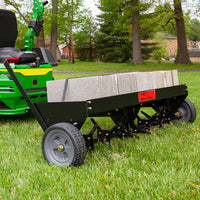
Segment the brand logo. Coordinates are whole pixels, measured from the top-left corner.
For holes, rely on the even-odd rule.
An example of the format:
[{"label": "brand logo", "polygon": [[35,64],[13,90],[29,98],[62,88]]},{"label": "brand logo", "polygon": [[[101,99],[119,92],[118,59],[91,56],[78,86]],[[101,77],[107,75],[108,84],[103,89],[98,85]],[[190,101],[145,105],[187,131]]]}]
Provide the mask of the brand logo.
[{"label": "brand logo", "polygon": [[138,93],[138,96],[139,102],[147,101],[151,100],[156,99],[156,97],[155,90],[151,90],[153,91],[149,91]]}]

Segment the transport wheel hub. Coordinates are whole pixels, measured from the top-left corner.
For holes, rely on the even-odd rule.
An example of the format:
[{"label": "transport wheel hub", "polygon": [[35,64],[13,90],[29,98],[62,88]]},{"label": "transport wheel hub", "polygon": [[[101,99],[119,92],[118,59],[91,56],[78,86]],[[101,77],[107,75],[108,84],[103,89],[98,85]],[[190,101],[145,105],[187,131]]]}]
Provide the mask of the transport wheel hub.
[{"label": "transport wheel hub", "polygon": [[62,144],[58,146],[58,151],[63,152],[64,152],[64,148],[65,149],[63,145]]}]

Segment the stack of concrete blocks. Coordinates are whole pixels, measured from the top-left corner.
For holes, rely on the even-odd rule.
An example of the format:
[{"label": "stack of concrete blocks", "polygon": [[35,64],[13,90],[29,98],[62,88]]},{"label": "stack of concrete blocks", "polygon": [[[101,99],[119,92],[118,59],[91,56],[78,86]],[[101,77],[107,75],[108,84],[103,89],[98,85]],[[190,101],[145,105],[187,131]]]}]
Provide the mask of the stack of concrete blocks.
[{"label": "stack of concrete blocks", "polygon": [[162,71],[140,72],[133,72],[117,74],[86,77],[75,78],[71,78],[64,80],[48,81],[47,86],[48,102],[55,102],[86,101],[86,100],[99,98],[112,96],[143,91],[179,85],[178,75],[177,70],[168,70],[166,71]]}]

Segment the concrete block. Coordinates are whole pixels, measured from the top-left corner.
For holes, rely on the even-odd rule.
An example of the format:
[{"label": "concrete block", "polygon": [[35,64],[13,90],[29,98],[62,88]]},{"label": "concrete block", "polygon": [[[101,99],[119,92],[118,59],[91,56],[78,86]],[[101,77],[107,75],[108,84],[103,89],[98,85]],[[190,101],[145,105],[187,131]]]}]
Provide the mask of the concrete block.
[{"label": "concrete block", "polygon": [[155,88],[154,87],[154,82],[152,80],[153,77],[151,72],[138,72],[135,76],[136,79],[137,91],[143,91],[151,89]]},{"label": "concrete block", "polygon": [[64,80],[50,81],[47,82],[47,88],[48,102],[74,101],[85,101],[91,99],[107,97],[116,95],[142,91],[160,88],[174,86],[179,84],[178,78],[178,74],[177,70],[168,70],[166,71],[139,72],[124,73],[120,74],[97,76],[85,77],[77,78],[73,78]]},{"label": "concrete block", "polygon": [[132,82],[134,82],[134,80],[130,80],[133,78],[132,77],[131,73],[126,73],[122,74],[117,74],[118,93],[121,94],[131,93],[133,90],[132,86]]},{"label": "concrete block", "polygon": [[85,77],[68,79],[68,82],[67,91],[64,98],[64,101],[84,101],[89,99],[100,98],[101,96],[101,76],[93,76],[89,77]]},{"label": "concrete block", "polygon": [[167,81],[164,81],[164,73],[161,71],[156,71],[152,72],[152,79],[153,85],[153,89],[166,87],[166,83],[165,82]]},{"label": "concrete block", "polygon": [[138,72],[132,72],[130,73],[131,77],[131,88],[132,92],[137,92],[138,90],[137,80],[137,76]]},{"label": "concrete block", "polygon": [[118,95],[118,87],[117,76],[116,74],[114,75],[105,75],[101,76],[101,97],[106,97],[111,96]]},{"label": "concrete block", "polygon": [[173,82],[173,86],[179,85],[178,72],[177,70],[171,70]]},{"label": "concrete block", "polygon": [[61,80],[51,81],[47,81],[47,94],[48,102],[59,102],[63,101],[63,93],[67,88],[66,89],[67,83],[67,79],[65,80]]},{"label": "concrete block", "polygon": [[166,70],[168,71],[165,71],[164,77],[166,81],[166,87],[170,87],[173,86],[173,80],[171,70]]}]

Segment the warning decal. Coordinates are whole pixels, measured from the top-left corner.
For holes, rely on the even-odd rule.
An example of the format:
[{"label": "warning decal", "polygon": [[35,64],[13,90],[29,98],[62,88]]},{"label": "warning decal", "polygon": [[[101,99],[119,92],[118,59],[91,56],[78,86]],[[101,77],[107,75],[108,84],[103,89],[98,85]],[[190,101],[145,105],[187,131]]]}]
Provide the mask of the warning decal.
[{"label": "warning decal", "polygon": [[151,100],[156,99],[156,97],[155,90],[151,90],[153,91],[149,91],[138,93],[139,102],[147,101]]}]

